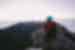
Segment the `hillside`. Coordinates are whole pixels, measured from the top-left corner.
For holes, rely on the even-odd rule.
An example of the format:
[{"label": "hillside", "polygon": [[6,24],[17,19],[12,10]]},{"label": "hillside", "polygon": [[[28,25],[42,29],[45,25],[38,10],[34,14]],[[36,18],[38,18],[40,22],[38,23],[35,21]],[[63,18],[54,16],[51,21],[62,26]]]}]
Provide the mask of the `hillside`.
[{"label": "hillside", "polygon": [[[18,23],[10,27],[7,27],[7,28],[0,30],[0,39],[4,39],[4,41],[2,40],[0,41],[0,44],[4,45],[1,47],[8,45],[7,48],[9,47],[9,48],[15,48],[17,44],[17,47],[24,47],[24,43],[25,43],[25,48],[26,46],[31,44],[31,42],[32,41],[31,38],[32,38],[31,36],[33,35],[31,35],[31,32],[35,31],[37,29],[40,27],[40,24],[37,23],[28,22],[28,23]],[[9,42],[8,44],[6,43]],[[4,41],[6,41],[5,43]],[[16,40],[16,41],[15,41]],[[6,45],[5,44],[6,44]],[[9,44],[9,45],[8,45]]]},{"label": "hillside", "polygon": [[[23,47],[25,48],[28,47],[33,44],[32,43],[33,41],[32,41],[32,32],[34,32],[37,33],[37,29],[38,31],[42,31],[40,29],[41,28],[41,24],[43,25],[43,23],[40,23],[40,22],[36,23],[35,22],[33,23],[33,22],[27,22],[27,23],[18,23],[4,29],[3,29],[0,30],[0,39],[1,39],[0,44],[2,45],[2,47],[6,47],[6,48],[13,48],[14,49],[16,46],[18,48],[20,47],[20,48],[23,48]],[[65,40],[68,42],[68,39],[73,40],[75,39],[75,35],[71,33],[73,33],[66,29],[66,26],[64,27],[62,24],[57,24],[58,27],[57,28],[59,31],[64,30],[63,32],[56,32],[57,35],[57,37],[59,40],[60,41],[60,39],[62,38],[62,40],[64,40],[64,38],[69,38]],[[58,47],[62,45],[60,43]],[[63,37],[62,35],[66,36],[66,37]],[[36,36],[38,35],[38,34]],[[5,39],[3,40],[3,39]],[[42,36],[41,36],[42,37]],[[60,37],[61,36],[61,37]],[[73,37],[72,36],[73,36]],[[61,43],[61,42],[60,42]],[[8,45],[8,46],[7,46]]]}]

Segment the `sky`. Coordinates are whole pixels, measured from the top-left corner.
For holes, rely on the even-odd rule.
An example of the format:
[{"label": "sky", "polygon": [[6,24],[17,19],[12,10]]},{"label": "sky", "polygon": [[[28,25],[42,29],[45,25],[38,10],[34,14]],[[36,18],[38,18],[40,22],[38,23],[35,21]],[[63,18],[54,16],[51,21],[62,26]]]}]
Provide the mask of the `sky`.
[{"label": "sky", "polygon": [[74,15],[75,16],[74,12],[75,14],[75,0],[0,0],[0,26],[4,26],[9,24],[10,25],[17,22],[19,22],[23,21],[21,22],[25,21],[23,22],[30,21],[45,21],[48,15],[50,15],[54,17],[54,20],[59,21],[57,22],[62,21],[64,20],[62,19],[75,19]]},{"label": "sky", "polygon": [[74,7],[75,3],[75,0],[0,0],[0,19],[1,21],[4,20],[2,21],[6,20],[4,21],[8,20],[12,20],[10,21],[15,20],[13,21],[18,20],[22,20],[26,21],[33,20],[35,19],[39,21],[39,20],[43,21],[41,20],[45,20],[45,19],[48,15],[52,15],[55,19],[58,18],[62,18],[60,19],[65,18],[75,18],[74,16],[75,16],[74,12],[75,14],[75,5]]}]

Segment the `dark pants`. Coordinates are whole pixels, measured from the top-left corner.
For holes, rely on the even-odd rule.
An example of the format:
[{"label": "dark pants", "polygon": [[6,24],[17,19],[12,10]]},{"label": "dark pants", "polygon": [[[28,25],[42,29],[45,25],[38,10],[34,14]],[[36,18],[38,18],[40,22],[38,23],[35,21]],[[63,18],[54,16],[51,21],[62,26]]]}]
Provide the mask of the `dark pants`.
[{"label": "dark pants", "polygon": [[56,40],[56,33],[54,29],[53,31],[51,31],[47,32],[46,37],[46,39],[45,40],[48,45],[45,49],[44,47],[44,50],[53,50],[54,49],[55,50],[55,48],[52,47],[52,42],[55,38]]}]

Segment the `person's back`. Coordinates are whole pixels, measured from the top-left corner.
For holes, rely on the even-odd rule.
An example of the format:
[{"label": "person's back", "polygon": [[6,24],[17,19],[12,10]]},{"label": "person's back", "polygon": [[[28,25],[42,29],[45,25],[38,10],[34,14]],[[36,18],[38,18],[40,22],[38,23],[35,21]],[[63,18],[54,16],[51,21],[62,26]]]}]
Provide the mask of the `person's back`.
[{"label": "person's back", "polygon": [[45,26],[46,38],[45,36],[46,40],[45,38],[46,42],[47,44],[48,42],[48,45],[46,49],[47,50],[49,49],[47,48],[52,48],[52,44],[51,44],[54,39],[56,39],[56,22],[52,21],[53,20],[51,16],[49,16],[45,25]]}]

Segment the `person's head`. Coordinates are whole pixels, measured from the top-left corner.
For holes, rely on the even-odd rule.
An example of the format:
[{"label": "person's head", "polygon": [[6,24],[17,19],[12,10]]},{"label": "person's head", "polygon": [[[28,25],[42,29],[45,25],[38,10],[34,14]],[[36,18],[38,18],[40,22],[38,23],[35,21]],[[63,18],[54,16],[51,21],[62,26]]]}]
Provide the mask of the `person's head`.
[{"label": "person's head", "polygon": [[47,20],[50,21],[52,21],[53,17],[52,19],[52,16],[47,16]]}]

